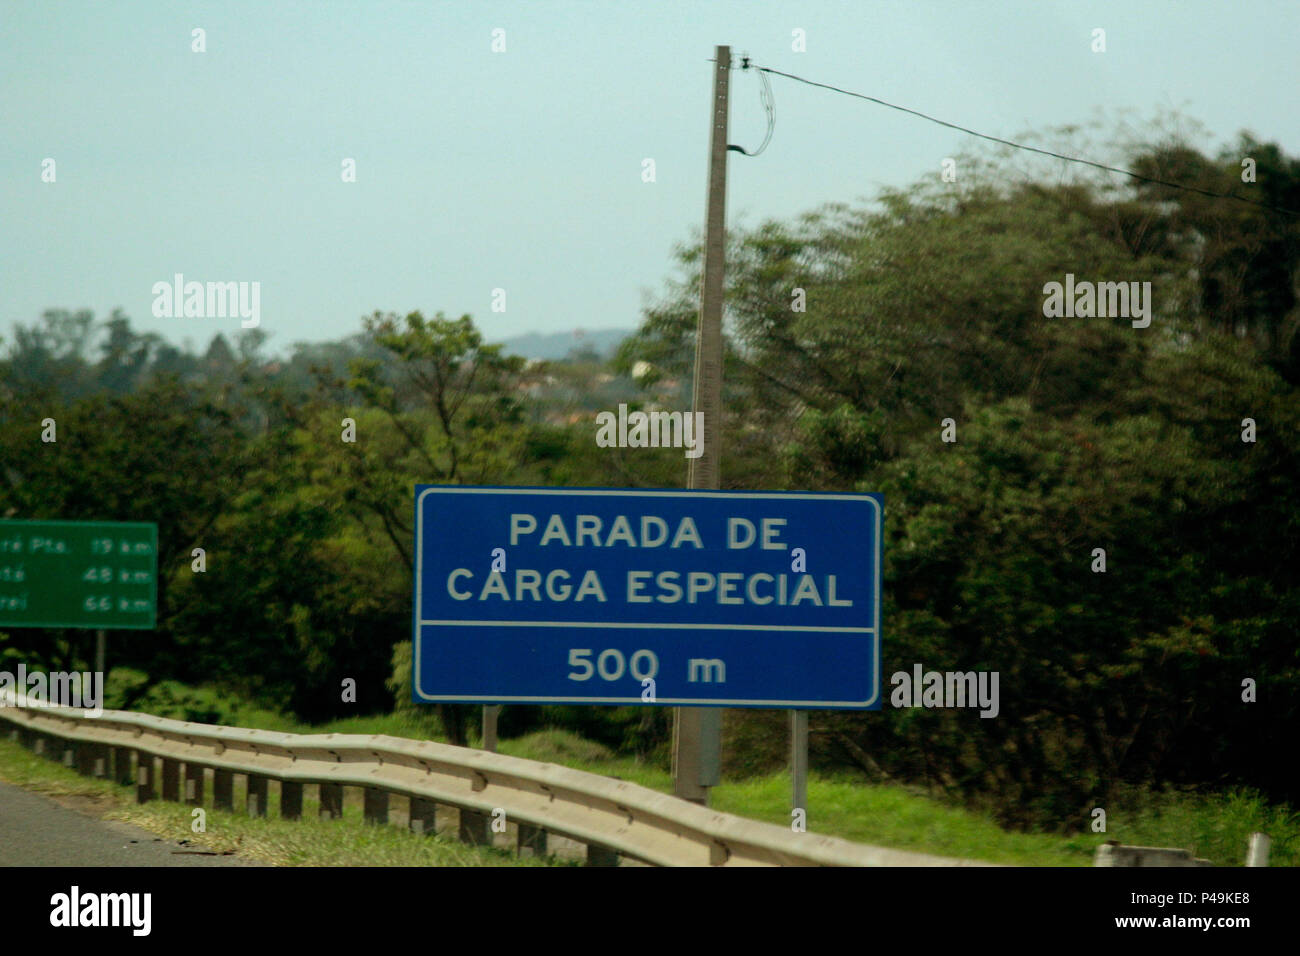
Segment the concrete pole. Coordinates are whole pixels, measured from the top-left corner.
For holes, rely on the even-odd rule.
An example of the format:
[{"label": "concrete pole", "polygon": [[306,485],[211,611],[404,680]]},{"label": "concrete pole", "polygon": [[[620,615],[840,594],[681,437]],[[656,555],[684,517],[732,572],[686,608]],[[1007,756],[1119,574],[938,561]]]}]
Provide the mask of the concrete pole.
[{"label": "concrete pole", "polygon": [[[714,92],[711,108],[711,134],[703,277],[694,374],[694,411],[703,413],[703,453],[689,463],[688,482],[689,489],[716,489],[720,487],[720,459],[722,355],[722,315],[725,260],[725,212],[730,46],[717,46],[714,71]],[[721,711],[713,708],[676,708],[673,739],[674,794],[679,797],[707,806],[709,787],[718,783],[720,766]]]}]

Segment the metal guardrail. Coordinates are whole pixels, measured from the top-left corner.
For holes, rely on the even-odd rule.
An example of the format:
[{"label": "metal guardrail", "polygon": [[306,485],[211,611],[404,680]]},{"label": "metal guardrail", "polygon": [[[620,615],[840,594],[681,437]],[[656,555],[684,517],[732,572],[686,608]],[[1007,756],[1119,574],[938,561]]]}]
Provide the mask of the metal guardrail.
[{"label": "metal guardrail", "polygon": [[1097,846],[1094,862],[1094,867],[1206,867],[1216,865],[1209,860],[1195,857],[1190,850],[1174,848],[1161,848],[1132,845],[1122,845],[1115,841]]},{"label": "metal guardrail", "polygon": [[106,710],[97,718],[75,708],[18,706],[11,692],[0,718],[12,725],[10,735],[37,750],[58,755],[84,773],[136,784],[138,800],[153,799],[154,757],[161,761],[162,799],[182,800],[181,769],[184,765],[184,802],[202,806],[205,770],[212,769],[215,806],[233,810],[233,774],[247,775],[248,812],[265,816],[268,779],[279,781],[281,817],[300,819],[304,784],[320,785],[322,817],[342,814],[342,786],[365,788],[365,819],[387,823],[389,794],[410,797],[412,829],[432,833],[436,804],[459,808],[461,840],[490,843],[489,822],[495,813],[517,826],[519,844],[545,853],[547,832],[587,844],[589,864],[616,864],[619,854],[652,865],[679,866],[808,865],[837,866],[982,866],[990,864],[875,847],[811,833],[802,833],[716,811],[633,784],[553,764],[443,744],[377,735],[304,735],[176,721],[138,713]]},{"label": "metal guardrail", "polygon": [[[1121,844],[1117,841],[1110,841],[1095,848],[1094,867],[1211,867],[1219,865],[1208,859],[1197,857],[1188,849],[1151,847]],[[1249,867],[1268,867],[1271,841],[1267,834],[1258,831],[1250,833],[1247,843],[1247,851],[1244,866]]]}]

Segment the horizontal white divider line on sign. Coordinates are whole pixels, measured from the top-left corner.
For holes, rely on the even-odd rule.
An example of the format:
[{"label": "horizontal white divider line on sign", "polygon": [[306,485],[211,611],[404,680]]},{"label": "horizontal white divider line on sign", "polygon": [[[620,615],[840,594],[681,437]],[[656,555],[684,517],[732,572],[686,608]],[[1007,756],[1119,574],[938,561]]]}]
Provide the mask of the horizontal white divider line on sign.
[{"label": "horizontal white divider line on sign", "polygon": [[377,735],[306,735],[178,721],[138,713],[106,710],[97,718],[80,709],[17,704],[16,695],[7,690],[0,701],[0,719],[25,731],[91,745],[120,748],[194,766],[259,776],[284,782],[340,784],[385,791],[487,814],[501,808],[510,823],[521,823],[655,865],[987,866],[992,864],[875,847],[755,821],[722,813],[633,784],[553,764],[438,743]]},{"label": "horizontal white divider line on sign", "polygon": [[730,624],[704,623],[664,623],[525,621],[443,620],[420,620],[420,626],[478,626],[631,629],[677,629],[732,630],[858,633],[870,634],[875,632],[873,627],[844,627],[822,626]]}]

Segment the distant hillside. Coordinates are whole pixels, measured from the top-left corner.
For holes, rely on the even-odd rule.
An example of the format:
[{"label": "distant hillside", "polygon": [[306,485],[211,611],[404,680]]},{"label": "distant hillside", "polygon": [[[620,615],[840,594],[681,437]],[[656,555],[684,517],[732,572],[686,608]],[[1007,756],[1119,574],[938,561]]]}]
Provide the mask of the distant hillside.
[{"label": "distant hillside", "polygon": [[502,339],[507,354],[515,354],[532,359],[563,359],[574,349],[590,347],[603,357],[608,357],[622,340],[633,333],[634,328],[620,329],[580,330],[547,334],[531,333]]}]

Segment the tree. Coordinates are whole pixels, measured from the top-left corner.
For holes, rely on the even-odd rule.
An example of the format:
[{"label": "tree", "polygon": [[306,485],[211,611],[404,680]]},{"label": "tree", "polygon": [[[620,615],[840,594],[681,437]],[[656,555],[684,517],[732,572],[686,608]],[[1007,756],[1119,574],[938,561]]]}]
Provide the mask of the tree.
[{"label": "tree", "polygon": [[[451,321],[440,314],[431,320],[413,311],[400,324],[396,316],[376,313],[365,321],[367,334],[384,350],[385,358],[357,358],[352,361],[352,378],[346,385],[322,372],[320,402],[311,421],[299,416],[301,448],[311,461],[312,480],[337,495],[355,521],[359,533],[369,541],[382,534],[403,572],[400,578],[390,573],[395,565],[386,563],[389,584],[379,593],[392,593],[393,582],[408,581],[394,597],[394,609],[401,608],[399,619],[409,623],[409,573],[413,567],[412,492],[416,483],[510,484],[529,432],[516,391],[525,360],[501,355],[501,345],[485,345],[468,315]],[[467,710],[465,706],[437,705],[448,738],[455,744],[465,743]],[[340,442],[339,397],[359,397],[359,407],[342,410],[357,423],[357,441]]]},{"label": "tree", "polygon": [[[14,518],[156,522],[158,526],[158,629],[148,642],[122,643],[114,661],[172,674],[182,670],[172,623],[177,607],[168,596],[178,573],[189,574],[189,555],[226,511],[248,473],[243,438],[232,420],[233,409],[218,407],[207,395],[182,388],[176,381],[163,380],[121,397],[99,396],[71,400],[48,399],[41,413],[57,422],[57,442],[43,443],[41,421],[21,397],[0,402],[0,513]],[[16,632],[35,649],[48,641],[40,632]]]},{"label": "tree", "polygon": [[[1122,190],[986,174],[979,166],[960,186],[930,184],[883,194],[873,210],[831,206],[792,225],[773,223],[733,234],[728,259],[726,369],[727,447],[765,448],[772,463],[738,475],[749,486],[885,492],[885,676],[921,661],[927,669],[998,671],[1002,680],[1002,720],[981,720],[968,712],[892,710],[868,717],[836,713],[821,720],[843,759],[992,805],[1008,822],[1061,825],[1125,782],[1239,780],[1294,799],[1295,789],[1265,758],[1300,713],[1300,676],[1287,622],[1296,618],[1298,396],[1277,349],[1293,316],[1295,273],[1286,225],[1251,207],[1148,188]],[[624,370],[640,359],[677,375],[689,370],[700,252],[694,246],[680,253],[688,278],[673,285],[618,356]],[[1129,318],[1051,320],[1044,315],[1044,285],[1069,273],[1082,280],[1152,283],[1152,325],[1134,330]],[[1150,166],[1147,172],[1223,190],[1226,155],[1216,165],[1184,150],[1181,169]],[[1281,196],[1289,197],[1290,162],[1251,145]],[[1268,682],[1269,707],[1242,707],[1238,674]],[[1268,444],[1241,441],[1246,416],[1268,422]],[[1095,574],[1090,563],[1096,547],[1105,548],[1111,567]],[[952,418],[957,442],[941,441],[940,422]],[[1222,272],[1215,292],[1202,277]]]},{"label": "tree", "polygon": [[[1276,143],[1264,143],[1244,131],[1233,146],[1222,149],[1213,159],[1178,141],[1135,150],[1132,160],[1135,172],[1211,192],[1239,196],[1251,202],[1236,202],[1150,183],[1139,184],[1138,191],[1150,208],[1165,203],[1154,232],[1167,247],[1178,249],[1195,264],[1199,291],[1197,311],[1202,320],[1218,331],[1249,338],[1288,381],[1300,382],[1300,313],[1297,309],[1297,271],[1300,266],[1300,159],[1287,158]],[[1245,178],[1243,163],[1253,163],[1253,181]]]}]

